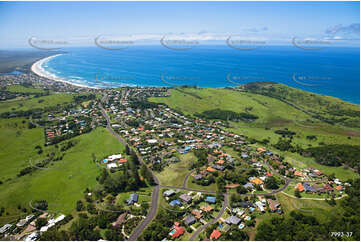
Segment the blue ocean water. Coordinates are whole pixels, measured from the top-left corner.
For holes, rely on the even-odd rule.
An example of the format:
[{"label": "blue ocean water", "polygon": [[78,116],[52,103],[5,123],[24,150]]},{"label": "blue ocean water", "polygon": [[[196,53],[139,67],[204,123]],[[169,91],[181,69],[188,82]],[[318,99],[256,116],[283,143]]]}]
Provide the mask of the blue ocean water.
[{"label": "blue ocean water", "polygon": [[241,50],[233,49],[227,46],[201,46],[185,51],[178,51],[165,48],[161,46],[133,46],[123,50],[108,50],[95,47],[65,49],[69,53],[53,58],[44,64],[43,68],[59,77],[65,78],[69,81],[90,86],[106,87],[126,85],[139,86],[160,86],[183,85],[194,85],[214,88],[232,86],[254,81],[272,81],[282,83],[293,87],[320,94],[337,97],[356,104],[360,104],[360,49],[349,47],[330,47],[318,50],[305,50],[290,46],[266,46],[251,50]]}]

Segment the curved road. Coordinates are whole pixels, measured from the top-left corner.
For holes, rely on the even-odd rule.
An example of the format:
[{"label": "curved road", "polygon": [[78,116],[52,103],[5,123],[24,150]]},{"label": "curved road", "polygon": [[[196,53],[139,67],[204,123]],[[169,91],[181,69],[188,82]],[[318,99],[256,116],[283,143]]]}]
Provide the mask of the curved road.
[{"label": "curved road", "polygon": [[194,239],[206,228],[210,225],[214,224],[215,223],[221,218],[224,213],[228,203],[228,198],[226,194],[224,196],[224,199],[221,210],[220,211],[216,217],[212,220],[206,224],[205,224],[199,228],[199,229],[194,232],[190,238],[190,241],[196,240]]},{"label": "curved road", "polygon": [[[158,178],[156,177],[152,171],[146,164],[138,152],[128,145],[138,157],[139,161],[143,163],[151,173],[156,184],[154,187],[152,194],[152,199],[150,208],[148,213],[145,219],[138,225],[130,236],[128,240],[131,241],[135,241],[146,227],[154,218],[156,215],[158,207],[158,203],[159,193],[160,187]],[[127,142],[119,135],[112,129],[110,119],[103,107],[99,103],[99,108],[100,108],[103,115],[106,119],[107,123],[107,130],[114,136],[125,146],[127,145]]]}]

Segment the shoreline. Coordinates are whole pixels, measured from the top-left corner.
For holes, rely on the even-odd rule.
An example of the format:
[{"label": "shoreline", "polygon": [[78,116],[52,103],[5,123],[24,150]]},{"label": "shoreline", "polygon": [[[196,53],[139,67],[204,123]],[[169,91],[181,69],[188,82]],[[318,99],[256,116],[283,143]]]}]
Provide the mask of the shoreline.
[{"label": "shoreline", "polygon": [[42,77],[55,81],[64,83],[78,87],[94,89],[100,89],[96,87],[94,87],[89,86],[82,84],[74,83],[66,80],[66,79],[58,77],[56,75],[49,72],[45,70],[42,66],[43,64],[52,59],[59,56],[64,55],[62,54],[56,54],[39,60],[32,64],[31,69],[32,72],[41,77]]}]

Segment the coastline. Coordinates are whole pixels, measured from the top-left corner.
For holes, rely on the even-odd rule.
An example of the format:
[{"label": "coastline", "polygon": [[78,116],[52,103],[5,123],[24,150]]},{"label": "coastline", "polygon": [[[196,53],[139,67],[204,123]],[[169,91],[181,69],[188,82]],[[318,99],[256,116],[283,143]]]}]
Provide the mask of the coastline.
[{"label": "coastline", "polygon": [[59,56],[64,55],[62,54],[57,54],[39,60],[32,64],[31,69],[32,72],[41,77],[43,77],[51,80],[60,82],[75,86],[85,88],[98,89],[100,88],[88,86],[83,84],[74,83],[66,80],[67,79],[61,78],[45,70],[42,66],[43,64],[52,59]]}]

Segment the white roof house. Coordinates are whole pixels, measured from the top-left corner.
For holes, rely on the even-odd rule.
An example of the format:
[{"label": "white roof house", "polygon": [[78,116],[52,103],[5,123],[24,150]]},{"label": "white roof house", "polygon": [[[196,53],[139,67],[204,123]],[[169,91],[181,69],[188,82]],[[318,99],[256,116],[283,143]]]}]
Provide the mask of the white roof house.
[{"label": "white roof house", "polygon": [[107,168],[109,169],[113,168],[117,168],[118,167],[116,163],[109,163],[111,164],[107,164]]},{"label": "white roof house", "polygon": [[108,157],[108,160],[112,161],[118,159],[122,158],[122,155],[120,154],[115,154],[117,155],[112,155]]}]

